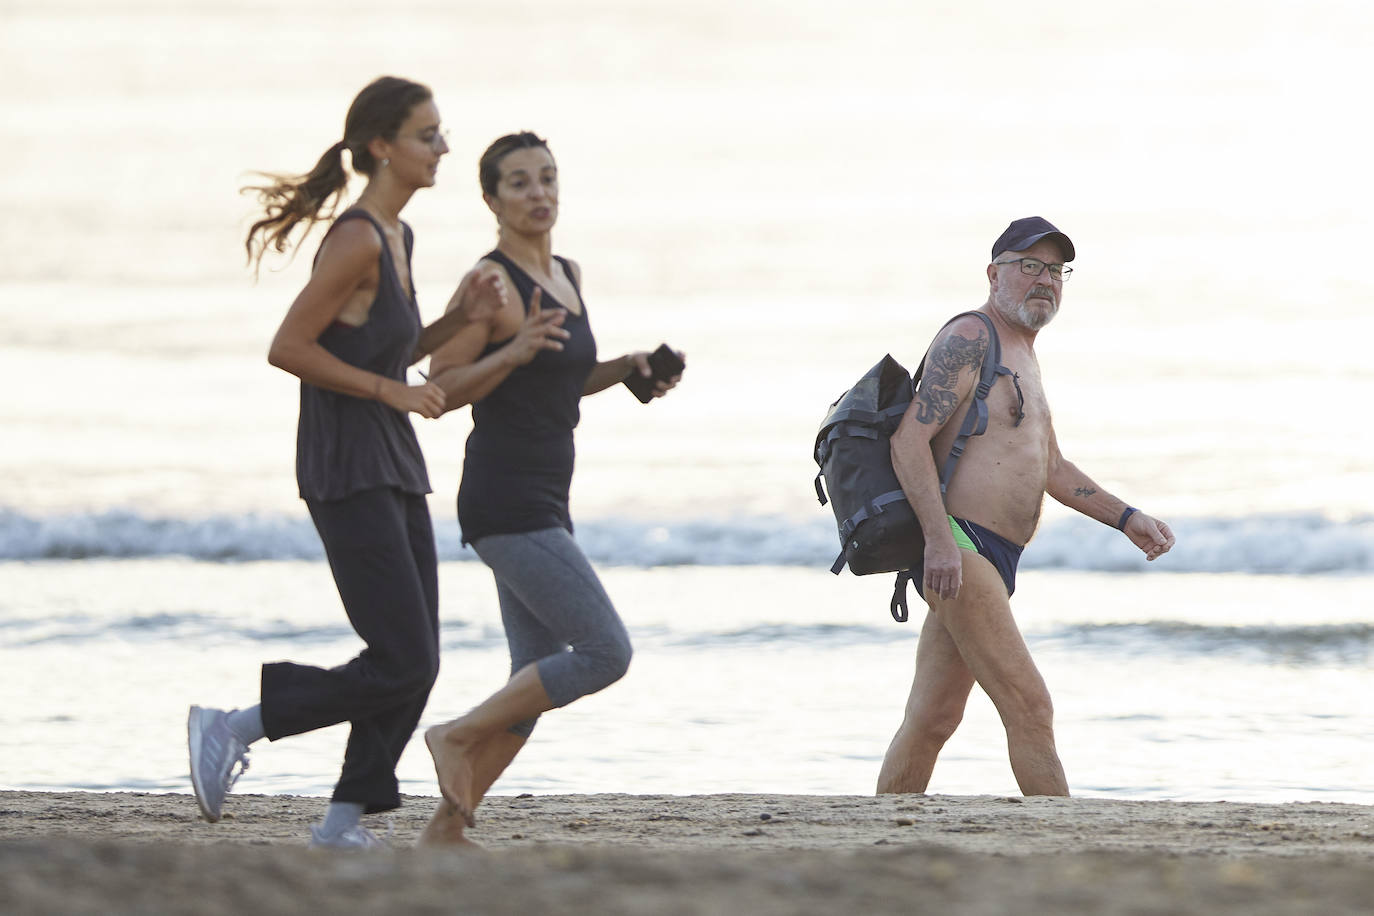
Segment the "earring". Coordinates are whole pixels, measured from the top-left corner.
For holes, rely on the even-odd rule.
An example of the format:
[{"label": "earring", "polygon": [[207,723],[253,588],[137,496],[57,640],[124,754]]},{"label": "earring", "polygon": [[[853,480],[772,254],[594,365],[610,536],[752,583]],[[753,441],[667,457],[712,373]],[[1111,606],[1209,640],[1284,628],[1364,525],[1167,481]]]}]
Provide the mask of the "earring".
[{"label": "earring", "polygon": [[382,168],[386,168],[389,164],[389,158],[382,159],[380,164]]}]

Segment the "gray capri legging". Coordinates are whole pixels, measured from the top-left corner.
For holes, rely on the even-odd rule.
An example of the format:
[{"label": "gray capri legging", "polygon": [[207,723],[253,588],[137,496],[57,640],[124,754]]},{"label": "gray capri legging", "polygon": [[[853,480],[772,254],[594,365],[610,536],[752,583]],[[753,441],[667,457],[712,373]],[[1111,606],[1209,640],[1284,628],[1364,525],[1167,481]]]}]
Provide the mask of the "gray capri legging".
[{"label": "gray capri legging", "polygon": [[[532,662],[537,664],[541,683],[556,708],[609,686],[626,673],[632,654],[628,633],[588,560],[567,530],[557,526],[525,533],[488,535],[472,543],[473,549],[494,574],[504,628],[510,649],[512,675]],[[509,731],[528,737],[538,717],[514,725]]]}]

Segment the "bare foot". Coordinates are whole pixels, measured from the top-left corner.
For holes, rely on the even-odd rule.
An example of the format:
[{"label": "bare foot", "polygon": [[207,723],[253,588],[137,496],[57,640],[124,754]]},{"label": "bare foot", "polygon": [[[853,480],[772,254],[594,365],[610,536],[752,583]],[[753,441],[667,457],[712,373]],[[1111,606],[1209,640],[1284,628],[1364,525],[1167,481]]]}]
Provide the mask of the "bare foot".
[{"label": "bare foot", "polygon": [[441,800],[433,816],[416,841],[417,847],[431,847],[462,848],[472,850],[480,850],[484,847],[467,838],[464,833],[465,824],[463,819],[459,816],[456,808],[448,802]]},{"label": "bare foot", "polygon": [[448,725],[437,725],[425,730],[425,742],[435,763],[438,785],[443,798],[452,805],[468,827],[475,826],[475,801],[472,797],[474,773],[473,759],[475,748],[468,744],[451,739],[453,728]]}]

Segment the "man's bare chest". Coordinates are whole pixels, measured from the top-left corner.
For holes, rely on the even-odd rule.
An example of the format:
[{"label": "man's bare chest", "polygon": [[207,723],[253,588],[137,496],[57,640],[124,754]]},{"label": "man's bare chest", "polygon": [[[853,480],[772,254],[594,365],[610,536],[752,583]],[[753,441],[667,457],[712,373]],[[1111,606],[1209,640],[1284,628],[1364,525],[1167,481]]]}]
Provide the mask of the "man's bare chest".
[{"label": "man's bare chest", "polygon": [[1033,438],[1039,430],[1047,429],[1050,422],[1050,411],[1038,367],[1023,365],[1019,367],[1008,365],[1009,374],[999,375],[987,398],[989,430],[997,429],[1009,431],[1019,430]]}]

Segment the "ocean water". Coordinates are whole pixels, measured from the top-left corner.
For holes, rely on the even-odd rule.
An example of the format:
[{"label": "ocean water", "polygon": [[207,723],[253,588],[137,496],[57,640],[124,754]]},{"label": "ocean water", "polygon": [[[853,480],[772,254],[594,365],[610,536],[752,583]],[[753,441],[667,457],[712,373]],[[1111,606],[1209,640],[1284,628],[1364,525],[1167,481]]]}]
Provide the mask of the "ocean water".
[{"label": "ocean water", "polygon": [[[1059,316],[1037,343],[1062,450],[1110,490],[1173,524],[1175,552],[1146,565],[1117,533],[1047,504],[1042,532],[1026,551],[1013,608],[1056,701],[1060,750],[1074,792],[1123,798],[1374,801],[1368,751],[1374,689],[1374,437],[1365,426],[1374,378],[1360,343],[1374,333],[1364,249],[1371,207],[1366,128],[1347,112],[1348,88],[1374,77],[1362,46],[1374,12],[1354,2],[1249,5],[1051,3],[1038,6],[791,2],[430,4],[188,3],[11,0],[0,8],[1,100],[0,239],[9,253],[0,289],[0,787],[185,791],[185,705],[252,703],[259,663],[283,657],[334,665],[357,651],[293,480],[295,381],[265,365],[265,345],[302,280],[315,242],[253,279],[241,255],[250,202],[236,193],[252,169],[302,171],[337,137],[349,99],[372,76],[391,71],[429,82],[453,137],[438,183],[410,204],[421,311],[436,318],[456,279],[495,237],[475,184],[476,156],[497,134],[528,127],[548,136],[563,173],[557,249],[583,263],[590,314],[604,354],[669,342],[688,353],[687,379],[669,398],[645,407],[618,389],[586,400],[572,504],[579,536],[629,625],[638,651],[629,677],[548,717],[495,792],[869,792],[907,695],[918,628],[887,617],[888,577],[833,577],[834,522],[812,493],[811,439],[828,403],[886,351],[912,367],[946,317],[983,301],[987,247],[1010,218],[1041,212],[1072,235],[1080,254]],[[508,665],[490,575],[460,544],[453,510],[467,416],[416,423],[429,461],[441,558],[444,667],[424,723],[461,713],[501,683]],[[934,773],[933,793],[1015,793],[999,721],[979,692]],[[342,727],[257,748],[241,791],[327,794],[346,738]],[[427,756],[417,740],[400,766],[405,792],[435,794]]]}]

